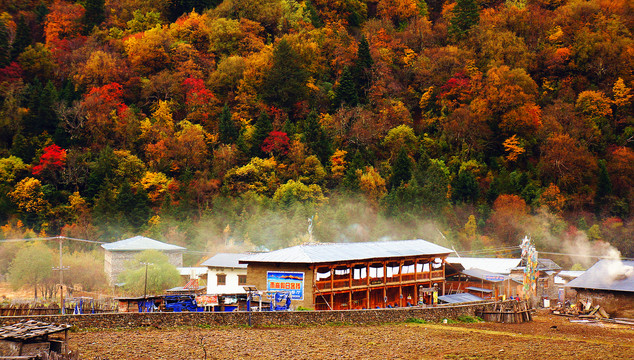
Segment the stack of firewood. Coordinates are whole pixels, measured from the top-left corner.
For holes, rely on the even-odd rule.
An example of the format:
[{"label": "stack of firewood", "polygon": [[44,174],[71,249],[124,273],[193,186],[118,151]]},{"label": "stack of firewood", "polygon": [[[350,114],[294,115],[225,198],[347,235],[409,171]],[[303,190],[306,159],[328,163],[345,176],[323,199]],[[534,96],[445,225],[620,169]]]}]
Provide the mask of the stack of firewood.
[{"label": "stack of firewood", "polygon": [[551,313],[556,315],[567,316],[572,316],[581,318],[602,319],[607,319],[611,316],[598,304],[593,306],[590,300],[580,300],[575,304],[570,304],[568,301],[564,304],[558,303],[555,307],[551,307]]}]

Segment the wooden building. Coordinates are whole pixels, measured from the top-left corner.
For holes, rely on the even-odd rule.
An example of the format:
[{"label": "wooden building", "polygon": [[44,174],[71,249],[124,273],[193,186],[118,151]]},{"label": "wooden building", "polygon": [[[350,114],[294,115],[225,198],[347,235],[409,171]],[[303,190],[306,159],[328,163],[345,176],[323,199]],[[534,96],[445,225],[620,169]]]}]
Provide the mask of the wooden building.
[{"label": "wooden building", "polygon": [[421,303],[432,304],[434,288],[439,293],[444,294],[445,275],[444,271],[445,259],[451,250],[423,240],[403,240],[398,241],[351,243],[322,243],[301,245],[270,252],[252,255],[241,259],[240,263],[247,264],[247,282],[261,291],[290,291],[292,298],[292,305],[296,308],[300,306],[320,310],[362,309],[413,306]]},{"label": "wooden building", "polygon": [[516,289],[517,283],[507,275],[499,274],[479,269],[468,269],[447,275],[446,282],[447,291],[452,294],[459,293],[469,293],[484,299],[500,300],[503,298],[507,298],[518,295]]},{"label": "wooden building", "polygon": [[15,359],[30,359],[41,358],[37,355],[67,354],[68,350],[67,346],[68,336],[68,330],[71,326],[67,324],[51,324],[32,320],[28,320],[8,326],[0,327],[0,358]]}]

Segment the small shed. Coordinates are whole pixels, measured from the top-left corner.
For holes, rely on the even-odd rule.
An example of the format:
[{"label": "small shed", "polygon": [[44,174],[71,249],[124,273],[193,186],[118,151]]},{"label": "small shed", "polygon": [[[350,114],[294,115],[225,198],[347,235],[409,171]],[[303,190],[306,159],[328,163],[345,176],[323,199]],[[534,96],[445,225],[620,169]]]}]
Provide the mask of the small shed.
[{"label": "small shed", "polygon": [[11,325],[0,327],[0,356],[5,357],[15,357],[22,356],[27,357],[45,353],[49,355],[52,353],[63,354],[68,352],[67,346],[68,334],[68,330],[71,326],[67,324],[53,324],[31,320],[28,320]]}]

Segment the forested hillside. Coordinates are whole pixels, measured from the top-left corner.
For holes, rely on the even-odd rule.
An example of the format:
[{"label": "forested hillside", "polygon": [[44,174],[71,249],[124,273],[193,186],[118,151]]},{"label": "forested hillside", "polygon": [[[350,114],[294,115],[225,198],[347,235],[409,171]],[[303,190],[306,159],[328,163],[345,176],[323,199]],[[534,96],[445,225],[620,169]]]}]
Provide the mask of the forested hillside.
[{"label": "forested hillside", "polygon": [[464,251],[518,244],[523,235],[531,235],[541,250],[571,252],[580,243],[597,251],[611,244],[633,258],[634,210],[634,8],[629,0],[378,0],[171,0],[1,1],[0,6],[0,221],[4,238],[62,235],[107,242],[141,234],[199,251],[270,249],[309,241],[307,219],[313,217],[313,240],[322,242],[407,238],[424,238]]}]

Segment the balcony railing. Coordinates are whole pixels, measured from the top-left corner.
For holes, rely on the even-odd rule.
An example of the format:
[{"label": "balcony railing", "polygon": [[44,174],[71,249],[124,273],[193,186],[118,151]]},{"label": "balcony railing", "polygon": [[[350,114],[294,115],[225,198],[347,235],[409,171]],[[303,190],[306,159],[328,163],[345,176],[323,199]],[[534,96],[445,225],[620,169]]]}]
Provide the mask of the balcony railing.
[{"label": "balcony railing", "polygon": [[352,287],[366,286],[368,285],[373,286],[389,284],[407,283],[417,281],[427,281],[441,279],[444,277],[444,272],[442,269],[428,272],[400,274],[400,276],[396,276],[384,278],[383,277],[355,279],[336,279],[334,280],[328,279],[316,281],[316,286],[318,290],[346,289]]}]

